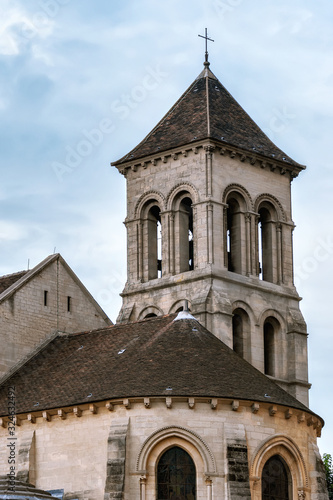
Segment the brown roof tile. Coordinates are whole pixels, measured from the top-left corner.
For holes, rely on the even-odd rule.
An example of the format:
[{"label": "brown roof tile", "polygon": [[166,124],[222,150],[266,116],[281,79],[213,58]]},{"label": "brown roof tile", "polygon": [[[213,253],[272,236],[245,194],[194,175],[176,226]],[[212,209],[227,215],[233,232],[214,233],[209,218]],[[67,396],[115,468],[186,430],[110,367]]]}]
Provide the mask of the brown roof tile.
[{"label": "brown roof tile", "polygon": [[116,166],[151,155],[209,138],[216,140],[222,144],[236,147],[252,154],[256,153],[270,159],[280,161],[295,166],[302,167],[283,152],[269,139],[237,102],[209,69],[205,69],[169,111],[155,127],[143,140],[139,145],[122,158],[111,165]]},{"label": "brown roof tile", "polygon": [[164,316],[134,323],[124,324],[84,333],[59,336],[49,343],[44,349],[0,386],[0,415],[6,415],[8,403],[7,396],[7,385],[15,386],[16,412],[21,413],[117,398],[159,396],[216,397],[265,402],[284,405],[302,410],[308,410],[305,406],[244,360],[195,320],[188,319],[173,321],[174,316]]},{"label": "brown roof tile", "polygon": [[15,273],[11,274],[0,277],[0,294],[2,293],[21,278],[29,271],[22,271]]}]

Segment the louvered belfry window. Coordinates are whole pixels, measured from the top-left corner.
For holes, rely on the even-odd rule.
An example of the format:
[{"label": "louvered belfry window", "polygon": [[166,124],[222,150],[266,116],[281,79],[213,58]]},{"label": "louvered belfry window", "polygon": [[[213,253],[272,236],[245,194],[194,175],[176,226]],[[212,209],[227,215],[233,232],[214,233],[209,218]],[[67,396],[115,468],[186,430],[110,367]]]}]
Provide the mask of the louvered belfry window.
[{"label": "louvered belfry window", "polygon": [[173,447],[166,451],[161,457],[158,464],[157,479],[157,500],[196,500],[196,472],[194,462],[188,453],[179,447]]}]

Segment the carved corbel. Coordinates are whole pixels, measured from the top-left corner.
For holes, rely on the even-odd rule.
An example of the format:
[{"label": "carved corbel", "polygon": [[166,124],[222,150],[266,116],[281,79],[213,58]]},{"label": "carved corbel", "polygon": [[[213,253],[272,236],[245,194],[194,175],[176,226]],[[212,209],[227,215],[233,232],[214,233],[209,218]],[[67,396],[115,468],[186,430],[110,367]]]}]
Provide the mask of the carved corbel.
[{"label": "carved corbel", "polygon": [[240,405],[238,400],[236,400],[232,401],[232,405],[231,403],[232,409],[234,411],[238,411]]},{"label": "carved corbel", "polygon": [[277,412],[277,407],[274,405],[270,407],[269,410],[269,414],[270,416],[274,416]]},{"label": "carved corbel", "polygon": [[82,410],[78,407],[74,407],[73,410],[73,414],[77,417],[81,417],[82,415]]},{"label": "carved corbel", "polygon": [[27,419],[30,423],[34,424],[36,423],[36,419],[35,415],[31,414],[29,414],[27,415]]},{"label": "carved corbel", "polygon": [[255,414],[258,413],[260,407],[259,403],[253,403],[251,407],[252,414],[253,413]]},{"label": "carved corbel", "polygon": [[290,419],[292,417],[293,413],[294,412],[290,409],[289,409],[285,411],[285,417],[286,419]]},{"label": "carved corbel", "polygon": [[150,399],[151,398],[148,397],[144,398],[144,404],[145,408],[149,409],[150,407]]},{"label": "carved corbel", "polygon": [[105,406],[106,406],[106,407],[109,411],[113,411],[114,407],[112,403],[111,402],[107,402]]},{"label": "carved corbel", "polygon": [[51,421],[51,416],[49,412],[45,411],[43,411],[42,414],[43,420],[46,421]]},{"label": "carved corbel", "polygon": [[89,410],[92,414],[96,414],[97,413],[97,409],[96,405],[92,404],[90,404],[89,409]]},{"label": "carved corbel", "polygon": [[302,412],[298,417],[298,423],[301,423],[305,421],[305,414]]},{"label": "carved corbel", "polygon": [[131,406],[130,402],[128,398],[127,398],[123,400],[123,405],[124,405],[126,409],[130,409],[131,407]]},{"label": "carved corbel", "polygon": [[66,418],[66,414],[64,410],[62,409],[58,409],[58,416],[63,420],[67,419]]},{"label": "carved corbel", "polygon": [[217,398],[213,398],[212,400],[211,398],[211,408],[214,410],[218,409],[217,408],[218,401]]},{"label": "carved corbel", "polygon": [[172,398],[170,397],[166,397],[166,407],[169,409],[171,409],[172,405]]},{"label": "carved corbel", "polygon": [[188,399],[188,405],[190,409],[193,409],[195,405],[195,399],[192,397]]}]

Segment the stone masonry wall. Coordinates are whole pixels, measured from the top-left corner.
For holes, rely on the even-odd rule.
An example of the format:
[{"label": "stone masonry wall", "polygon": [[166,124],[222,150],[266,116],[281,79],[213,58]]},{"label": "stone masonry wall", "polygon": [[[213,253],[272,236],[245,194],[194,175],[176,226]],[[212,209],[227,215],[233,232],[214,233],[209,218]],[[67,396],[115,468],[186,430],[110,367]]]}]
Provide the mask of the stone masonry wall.
[{"label": "stone masonry wall", "polygon": [[[36,414],[36,424],[24,419],[16,429],[17,451],[29,441],[34,430],[34,451],[17,467],[23,467],[22,473],[28,469],[34,472],[37,487],[46,490],[64,489],[64,500],[76,498],[80,500],[103,500],[115,498],[123,500],[154,500],[156,493],[156,469],[160,455],[171,446],[180,446],[188,452],[194,461],[197,473],[197,500],[211,500],[249,498],[249,483],[251,488],[251,498],[257,499],[260,492],[253,464],[264,449],[272,446],[270,440],[277,440],[276,453],[289,453],[286,461],[292,469],[294,498],[300,490],[307,500],[327,500],[322,484],[322,476],[317,463],[320,459],[316,442],[316,429],[308,420],[308,416],[279,406],[273,410],[267,403],[254,407],[252,402],[242,402],[238,405],[229,401],[201,399],[190,402],[173,398],[168,402],[162,398],[148,398],[134,401],[124,400],[106,408],[105,403],[97,403],[92,407],[81,405],[81,409],[75,413],[69,408],[59,415],[56,411],[49,411],[46,419],[42,417],[41,412]],[[0,426],[0,476],[8,473],[8,429]],[[287,449],[294,449],[297,459],[293,459]],[[299,470],[304,470],[305,474],[302,480]],[[28,468],[27,459],[34,462]]]},{"label": "stone masonry wall", "polygon": [[[71,332],[87,330],[104,327],[108,325],[100,312],[82,290],[59,260],[54,260],[38,274],[33,277],[6,300],[0,304],[0,340],[2,351],[0,366],[0,376],[25,356],[35,349],[37,345],[57,330]],[[67,296],[71,297],[71,311],[67,311]],[[47,292],[47,304],[44,306],[44,292]]]}]

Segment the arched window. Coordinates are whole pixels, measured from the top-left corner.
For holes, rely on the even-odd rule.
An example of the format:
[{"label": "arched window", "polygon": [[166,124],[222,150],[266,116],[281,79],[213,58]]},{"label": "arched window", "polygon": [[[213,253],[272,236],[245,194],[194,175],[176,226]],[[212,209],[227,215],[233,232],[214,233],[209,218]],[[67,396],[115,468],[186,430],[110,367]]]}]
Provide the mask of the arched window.
[{"label": "arched window", "polygon": [[259,275],[260,279],[271,282],[276,282],[277,266],[276,232],[276,212],[273,206],[268,203],[264,203],[259,209],[258,230],[258,237],[259,269]]},{"label": "arched window", "polygon": [[247,359],[248,338],[250,331],[250,326],[248,314],[242,309],[238,308],[233,313],[232,322],[233,344],[233,350],[243,358]]},{"label": "arched window", "polygon": [[176,248],[175,254],[178,255],[178,272],[185,272],[194,269],[194,245],[193,222],[193,217],[192,200],[186,196],[180,200],[177,216],[178,224],[177,223],[178,243],[178,252]]},{"label": "arched window", "polygon": [[262,478],[261,482],[262,486],[262,500],[289,500],[289,492],[291,484],[289,469],[284,460],[278,455],[273,455],[265,464],[262,473]]},{"label": "arched window", "polygon": [[277,346],[278,340],[278,334],[280,330],[280,326],[278,322],[274,317],[270,317],[265,320],[263,333],[264,337],[264,374],[272,376],[276,376],[276,362],[275,364]]},{"label": "arched window", "polygon": [[167,450],[161,457],[158,464],[157,473],[157,500],[167,500],[171,499],[178,500],[196,500],[196,470],[193,460],[187,452],[181,448],[176,446]]},{"label": "arched window", "polygon": [[228,262],[228,270],[237,273],[241,273],[242,269],[241,256],[241,217],[240,206],[238,202],[235,198],[228,199],[227,220],[227,240]]},{"label": "arched window", "polygon": [[148,280],[157,278],[162,276],[162,254],[161,250],[162,246],[162,238],[161,223],[160,210],[157,205],[152,205],[148,212],[147,223],[147,241],[148,263]]}]

